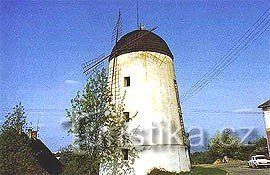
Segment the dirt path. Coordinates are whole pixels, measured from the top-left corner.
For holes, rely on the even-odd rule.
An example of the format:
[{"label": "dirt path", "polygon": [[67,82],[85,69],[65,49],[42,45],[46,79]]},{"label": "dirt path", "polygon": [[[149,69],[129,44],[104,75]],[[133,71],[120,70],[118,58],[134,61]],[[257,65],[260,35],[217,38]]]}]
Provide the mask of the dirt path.
[{"label": "dirt path", "polygon": [[221,165],[203,165],[201,166],[208,167],[215,167],[226,170],[229,174],[230,175],[270,175],[270,168],[266,168],[256,169],[250,168],[245,164],[225,164]]},{"label": "dirt path", "polygon": [[235,166],[231,165],[227,166],[226,165],[224,166],[220,166],[220,168],[225,170],[230,173],[228,174],[235,175],[270,175],[270,168],[255,169],[251,168],[250,168],[246,165],[239,165],[241,166],[233,165]]}]

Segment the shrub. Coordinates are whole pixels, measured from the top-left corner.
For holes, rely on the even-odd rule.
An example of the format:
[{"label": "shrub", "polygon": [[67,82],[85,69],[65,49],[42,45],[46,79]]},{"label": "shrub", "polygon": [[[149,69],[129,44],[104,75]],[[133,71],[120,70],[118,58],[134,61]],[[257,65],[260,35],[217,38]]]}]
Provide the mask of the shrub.
[{"label": "shrub", "polygon": [[191,162],[193,165],[202,164],[212,164],[215,160],[208,151],[204,152],[196,152],[192,154],[191,155]]},{"label": "shrub", "polygon": [[148,175],[177,175],[177,173],[173,172],[169,172],[164,169],[161,169],[155,168],[151,170],[149,174],[148,172]]}]

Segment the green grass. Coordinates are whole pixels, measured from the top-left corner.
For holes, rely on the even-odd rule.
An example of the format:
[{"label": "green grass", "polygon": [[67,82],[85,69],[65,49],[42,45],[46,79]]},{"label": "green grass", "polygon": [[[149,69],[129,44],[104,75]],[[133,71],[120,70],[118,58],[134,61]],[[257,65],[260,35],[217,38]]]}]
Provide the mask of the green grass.
[{"label": "green grass", "polygon": [[227,172],[218,168],[203,167],[197,166],[195,167],[193,167],[191,172],[184,172],[179,174],[179,173],[168,172],[164,170],[155,169],[151,171],[152,172],[147,175],[226,175],[227,173]]},{"label": "green grass", "polygon": [[193,167],[191,172],[184,173],[180,173],[180,175],[226,175],[227,173],[227,172],[221,169],[217,168],[204,167],[196,166],[197,167]]}]

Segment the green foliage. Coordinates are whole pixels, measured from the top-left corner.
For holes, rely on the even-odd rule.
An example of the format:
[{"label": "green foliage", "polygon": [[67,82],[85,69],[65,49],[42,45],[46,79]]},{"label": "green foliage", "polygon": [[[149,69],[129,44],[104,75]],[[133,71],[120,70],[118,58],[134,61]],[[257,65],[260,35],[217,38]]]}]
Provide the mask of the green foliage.
[{"label": "green foliage", "polygon": [[202,164],[210,164],[214,162],[216,160],[210,155],[211,154],[207,151],[203,152],[196,152],[191,154],[191,162],[193,165]]},{"label": "green foliage", "polygon": [[22,131],[26,124],[26,118],[23,107],[20,103],[14,109],[13,113],[9,113],[6,117],[5,123],[1,126],[0,141],[0,174],[6,175],[7,174],[17,175],[18,174],[44,174],[44,172],[39,166],[36,159],[35,159],[29,146],[29,140],[27,136]]},{"label": "green foliage", "polygon": [[266,155],[268,154],[267,145],[267,139],[263,137],[262,137],[258,139],[252,144],[256,145],[253,147],[255,147],[253,151],[251,152],[250,156],[259,154],[262,155]]},{"label": "green foliage", "polygon": [[[135,149],[132,145],[129,136],[126,131],[127,130],[126,123],[126,117],[123,113],[124,109],[123,100],[119,103],[115,104],[112,100],[112,96],[108,87],[108,81],[105,69],[97,72],[86,84],[84,92],[78,92],[77,96],[71,101],[72,108],[66,112],[73,126],[70,132],[74,134],[75,138],[75,144],[79,147],[79,151],[88,157],[87,162],[89,164],[89,168],[87,174],[96,174],[100,167],[108,174],[127,174],[133,171],[131,164],[132,165],[137,154]],[[122,151],[123,147],[129,149],[129,160],[123,160],[123,155]]]},{"label": "green foliage", "polygon": [[214,168],[206,167],[196,166],[195,168],[194,166],[191,172],[185,172],[178,174],[181,175],[227,175],[228,173],[224,170],[218,168]]},{"label": "green foliage", "polygon": [[151,170],[150,173],[146,174],[149,175],[179,175],[179,173],[171,172],[164,170],[166,169],[161,169],[155,168]]},{"label": "green foliage", "polygon": [[220,158],[222,159],[225,156],[227,156],[231,158],[236,158],[236,159],[241,157],[240,152],[241,141],[240,140],[238,137],[234,136],[231,130],[226,130],[222,133],[218,133],[211,139],[209,143],[208,150],[210,155],[214,160]]},{"label": "green foliage", "polygon": [[230,158],[238,160],[249,160],[252,155],[263,154],[261,155],[266,155],[267,153],[267,142],[265,138],[259,138],[252,143],[246,144],[241,144],[239,138],[238,138],[232,134],[233,133],[228,130],[223,133],[219,133],[214,136],[210,141],[209,146],[207,151],[203,152],[196,152],[192,154],[191,155],[191,162],[193,165],[200,164],[210,164],[212,163],[218,159],[222,159],[225,155],[229,157]]},{"label": "green foliage", "polygon": [[240,157],[237,159],[242,160],[249,160],[253,151],[257,148],[256,147],[254,144],[248,144],[244,145],[241,145],[239,152],[240,152]]},{"label": "green foliage", "polygon": [[215,160],[219,158],[224,158],[222,157],[226,155],[230,158],[242,160],[249,160],[249,158],[253,155],[259,154],[263,154],[266,155],[267,153],[267,142],[265,138],[259,138],[255,141],[253,143],[247,144],[241,144],[240,139],[233,135],[231,131],[228,130],[223,133],[219,133],[211,139],[211,140],[209,144],[209,152],[211,157]]},{"label": "green foliage", "polygon": [[83,154],[77,151],[71,146],[68,147],[61,150],[60,159],[61,162],[64,166],[63,170],[64,168],[63,174],[66,175],[85,174],[89,173],[88,172],[88,169],[90,169],[91,159],[85,154]]},{"label": "green foliage", "polygon": [[16,130],[16,132],[21,133],[24,128],[26,124],[26,118],[23,106],[22,106],[20,102],[18,106],[17,104],[16,107],[14,109],[13,113],[8,113],[4,122],[1,128],[1,132],[3,132],[12,129],[12,130]]}]

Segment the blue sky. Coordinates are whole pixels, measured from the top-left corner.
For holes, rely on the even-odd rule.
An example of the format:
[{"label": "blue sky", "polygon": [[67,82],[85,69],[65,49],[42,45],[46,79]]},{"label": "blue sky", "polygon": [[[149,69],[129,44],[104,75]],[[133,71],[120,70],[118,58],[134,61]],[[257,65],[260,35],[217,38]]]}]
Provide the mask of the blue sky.
[{"label": "blue sky", "polygon": [[[70,143],[71,138],[61,124],[65,119],[65,109],[70,107],[70,100],[75,96],[77,91],[82,89],[86,81],[81,69],[81,64],[98,56],[102,53],[108,54],[113,46],[111,39],[112,32],[119,8],[122,14],[123,34],[136,29],[136,1],[112,1],[105,1],[4,1],[0,1],[0,39],[0,101],[0,120],[3,120],[4,116],[13,106],[21,101],[25,107],[29,120],[34,126],[39,120],[40,126],[40,137],[53,151]],[[166,0],[152,1],[146,1],[140,0],[140,21],[148,28],[158,26],[156,33],[165,39],[175,57],[175,69],[181,95],[183,94],[228,51],[241,36],[270,6],[270,1],[186,1],[170,1]],[[269,29],[258,39],[230,66],[215,80],[192,98],[182,103],[184,118],[188,130],[194,127],[202,127],[210,136],[224,128],[228,127],[236,129],[247,128],[257,128],[259,135],[264,135],[264,125],[262,115],[257,106],[270,98],[270,82],[269,78],[270,72],[269,44],[270,34]]]}]

